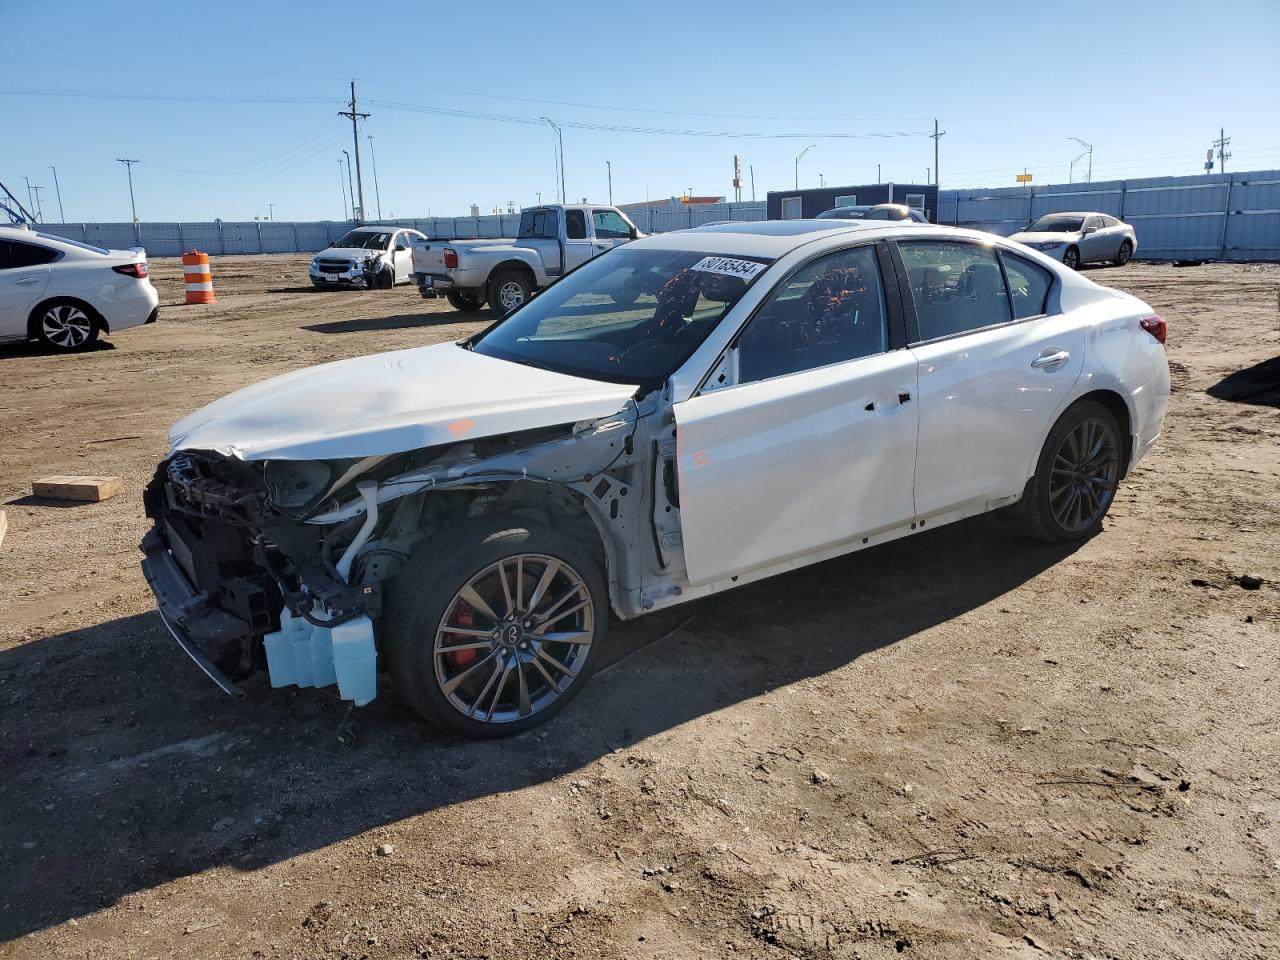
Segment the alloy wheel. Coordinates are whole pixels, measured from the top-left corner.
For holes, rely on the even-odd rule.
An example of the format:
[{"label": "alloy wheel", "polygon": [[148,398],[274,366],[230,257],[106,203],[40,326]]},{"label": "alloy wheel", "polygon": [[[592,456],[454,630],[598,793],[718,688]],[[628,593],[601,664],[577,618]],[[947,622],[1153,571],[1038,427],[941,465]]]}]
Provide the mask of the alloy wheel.
[{"label": "alloy wheel", "polygon": [[92,333],[92,322],[85,312],[73,305],[62,304],[49,309],[42,318],[41,327],[44,337],[50,343],[62,349],[74,349],[86,344]]},{"label": "alloy wheel", "polygon": [[595,633],[593,600],[582,576],[564,561],[543,554],[520,554],[491,564],[468,581],[449,602],[434,637],[433,658],[436,682],[450,705],[469,719],[496,724],[513,722],[543,711],[564,694],[585,666]]},{"label": "alloy wheel", "polygon": [[1076,424],[1063,440],[1054,457],[1048,491],[1050,508],[1057,523],[1066,531],[1075,532],[1087,529],[1099,522],[1110,504],[1118,483],[1119,453],[1117,438],[1111,425],[1099,418],[1087,418]]},{"label": "alloy wheel", "polygon": [[1064,255],[1064,265],[1071,269],[1078,269],[1080,262],[1079,253],[1073,249],[1068,249]]},{"label": "alloy wheel", "polygon": [[511,280],[503,283],[499,289],[499,300],[504,309],[509,312],[523,303],[525,296],[524,288],[517,281]]}]

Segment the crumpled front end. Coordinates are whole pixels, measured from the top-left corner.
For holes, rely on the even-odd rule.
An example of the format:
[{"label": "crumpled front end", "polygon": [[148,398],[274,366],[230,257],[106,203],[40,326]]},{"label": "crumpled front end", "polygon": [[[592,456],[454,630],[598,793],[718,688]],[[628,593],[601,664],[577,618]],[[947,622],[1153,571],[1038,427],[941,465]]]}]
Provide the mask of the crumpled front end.
[{"label": "crumpled front end", "polygon": [[357,704],[372,699],[373,664],[358,663],[373,656],[372,620],[381,598],[376,585],[352,587],[339,575],[329,552],[345,530],[308,525],[273,505],[267,470],[262,466],[207,452],[178,452],[162,463],[144,495],[146,512],[155,525],[141,542],[143,570],[165,624],[180,646],[217,685],[232,696],[241,696],[237,683],[270,665],[272,685],[320,686],[335,682],[333,652],[345,643],[341,656],[362,674],[347,686]]}]

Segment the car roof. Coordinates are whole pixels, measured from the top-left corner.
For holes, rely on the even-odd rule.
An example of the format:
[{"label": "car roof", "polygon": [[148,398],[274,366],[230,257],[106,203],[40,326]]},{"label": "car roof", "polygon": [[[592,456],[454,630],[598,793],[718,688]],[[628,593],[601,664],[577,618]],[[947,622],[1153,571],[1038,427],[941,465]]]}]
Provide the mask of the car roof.
[{"label": "car roof", "polygon": [[[763,257],[775,259],[810,241],[827,235],[876,229],[871,222],[818,220],[768,220],[760,221],[709,224],[688,229],[653,235],[632,242],[629,246],[721,254]],[[879,226],[888,225],[882,221]]]},{"label": "car roof", "polygon": [[1050,216],[1078,217],[1097,216],[1112,216],[1100,211],[1056,211],[1042,214],[1035,219],[1040,219]]}]

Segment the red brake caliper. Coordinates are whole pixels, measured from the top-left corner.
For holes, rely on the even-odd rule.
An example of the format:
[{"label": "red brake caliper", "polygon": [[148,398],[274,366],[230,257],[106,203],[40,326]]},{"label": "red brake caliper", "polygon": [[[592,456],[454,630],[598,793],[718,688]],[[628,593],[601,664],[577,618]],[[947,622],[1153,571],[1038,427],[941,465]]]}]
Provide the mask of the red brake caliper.
[{"label": "red brake caliper", "polygon": [[[452,671],[457,672],[471,665],[482,652],[476,648],[445,654],[445,659]],[[450,623],[455,626],[473,628],[475,624],[475,618],[474,611],[470,604],[460,599],[456,605]],[[474,641],[474,637],[458,636],[456,642],[461,643]],[[445,632],[449,632],[447,626]]]}]

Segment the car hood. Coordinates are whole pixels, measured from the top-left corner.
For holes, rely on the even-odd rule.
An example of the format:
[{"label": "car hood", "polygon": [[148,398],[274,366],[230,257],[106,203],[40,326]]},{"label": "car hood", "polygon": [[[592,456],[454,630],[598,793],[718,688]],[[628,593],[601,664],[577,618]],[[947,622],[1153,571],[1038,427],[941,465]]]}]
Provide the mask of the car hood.
[{"label": "car hood", "polygon": [[310,460],[387,455],[462,440],[604,417],[620,411],[638,387],[579,378],[480,355],[452,342],[350,359],[299,370],[241,389],[190,414],[172,427],[169,440],[174,450],[209,450],[246,460]]},{"label": "car hood", "polygon": [[1078,242],[1082,235],[1078,232],[1019,232],[1008,238],[1014,241],[1025,244],[1048,243],[1059,243]]},{"label": "car hood", "polygon": [[374,256],[384,255],[386,251],[359,247],[351,248],[332,247],[319,251],[313,259],[328,257],[359,260]]}]

